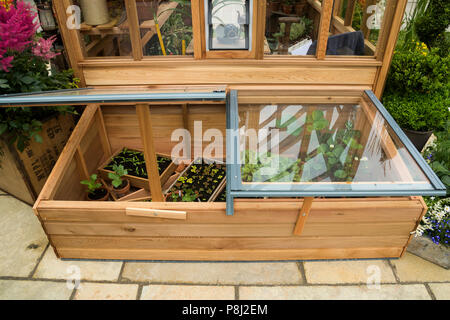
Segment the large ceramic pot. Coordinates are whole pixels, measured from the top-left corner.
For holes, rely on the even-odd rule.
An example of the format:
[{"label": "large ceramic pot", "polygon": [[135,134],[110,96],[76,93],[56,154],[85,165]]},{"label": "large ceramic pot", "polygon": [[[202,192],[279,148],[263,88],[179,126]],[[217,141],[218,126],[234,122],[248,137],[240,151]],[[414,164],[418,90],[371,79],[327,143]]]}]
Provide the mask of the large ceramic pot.
[{"label": "large ceramic pot", "polygon": [[106,0],[80,0],[80,4],[84,21],[88,25],[99,25],[109,23],[110,19],[108,8]]},{"label": "large ceramic pot", "polygon": [[422,151],[422,150],[431,136],[433,132],[434,131],[428,131],[424,132],[405,129],[403,129],[403,130],[407,136],[411,141],[417,149],[418,151]]}]

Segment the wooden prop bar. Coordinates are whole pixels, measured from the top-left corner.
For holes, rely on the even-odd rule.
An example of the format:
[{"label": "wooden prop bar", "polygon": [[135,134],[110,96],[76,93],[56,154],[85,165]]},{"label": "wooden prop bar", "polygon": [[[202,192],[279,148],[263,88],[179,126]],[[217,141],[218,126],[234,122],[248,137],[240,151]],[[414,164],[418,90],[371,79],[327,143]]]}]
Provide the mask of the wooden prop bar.
[{"label": "wooden prop bar", "polygon": [[305,197],[304,200],[302,208],[300,211],[294,230],[294,235],[299,236],[302,234],[304,228],[311,209],[314,197]]},{"label": "wooden prop bar", "polygon": [[142,141],[144,146],[144,154],[148,175],[149,185],[152,197],[152,201],[159,202],[164,202],[160,178],[159,179],[159,174],[157,162],[157,158],[153,141],[153,134],[151,117],[150,108],[148,104],[137,104],[136,107],[136,112],[138,117]]}]

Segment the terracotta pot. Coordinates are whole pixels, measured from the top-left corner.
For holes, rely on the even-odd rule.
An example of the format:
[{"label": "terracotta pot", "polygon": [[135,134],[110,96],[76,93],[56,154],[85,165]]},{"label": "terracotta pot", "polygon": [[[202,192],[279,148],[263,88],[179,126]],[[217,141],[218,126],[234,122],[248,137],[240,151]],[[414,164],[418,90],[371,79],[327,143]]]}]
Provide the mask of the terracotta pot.
[{"label": "terracotta pot", "polygon": [[302,2],[298,2],[300,3],[296,3],[295,7],[295,11],[296,15],[301,16],[305,14],[303,13],[306,6],[306,3]]},{"label": "terracotta pot", "polygon": [[287,14],[291,14],[293,10],[294,6],[292,5],[286,4],[282,4],[282,9],[283,13]]},{"label": "terracotta pot", "polygon": [[271,12],[274,11],[279,11],[280,9],[280,2],[276,1],[270,1],[268,5],[269,9]]},{"label": "terracotta pot", "polygon": [[113,191],[120,197],[125,195],[129,192],[130,188],[130,181],[127,179],[125,179],[126,185],[123,187],[119,189],[117,189],[114,187],[113,186]]},{"label": "terracotta pot", "polygon": [[403,129],[404,132],[414,145],[417,149],[420,153],[433,133],[433,131],[427,131],[425,132]]},{"label": "terracotta pot", "polygon": [[110,195],[108,190],[105,188],[103,187],[97,190],[102,190],[104,193],[104,195],[98,198],[96,198],[90,193],[86,194],[88,195],[86,196],[88,201],[106,201],[108,200]]}]

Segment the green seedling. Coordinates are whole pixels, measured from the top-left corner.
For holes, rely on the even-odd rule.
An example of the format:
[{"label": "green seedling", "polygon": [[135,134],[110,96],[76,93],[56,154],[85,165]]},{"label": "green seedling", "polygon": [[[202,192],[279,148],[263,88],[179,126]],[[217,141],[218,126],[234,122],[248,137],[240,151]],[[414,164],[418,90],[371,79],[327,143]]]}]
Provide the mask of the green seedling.
[{"label": "green seedling", "polygon": [[108,177],[113,181],[111,182],[114,187],[117,188],[121,186],[123,181],[122,177],[128,174],[128,172],[124,167],[123,165],[119,165],[114,164],[113,167],[114,172],[112,172],[108,173]]},{"label": "green seedling", "polygon": [[97,182],[97,178],[98,178],[97,174],[92,174],[88,180],[84,180],[80,182],[81,184],[86,185],[88,189],[87,192],[93,194],[99,189],[102,187],[102,184]]}]

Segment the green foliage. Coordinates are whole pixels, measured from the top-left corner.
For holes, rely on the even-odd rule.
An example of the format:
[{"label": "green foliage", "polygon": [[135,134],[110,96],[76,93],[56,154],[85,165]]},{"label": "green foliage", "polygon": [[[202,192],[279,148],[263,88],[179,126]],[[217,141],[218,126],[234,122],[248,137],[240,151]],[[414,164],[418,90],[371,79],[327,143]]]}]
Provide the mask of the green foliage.
[{"label": "green foliage", "polygon": [[450,70],[450,57],[440,57],[435,50],[429,51],[425,45],[416,42],[416,48],[412,51],[395,51],[387,81],[386,88],[387,93],[391,93],[395,92],[407,94],[415,92],[427,94],[431,92],[441,91],[449,89]]},{"label": "green foliage", "polygon": [[[29,92],[76,88],[79,80],[73,77],[72,69],[60,72],[52,71],[50,76],[45,62],[41,59],[33,55],[28,50],[23,53],[16,56],[12,63],[13,66],[9,72],[0,70],[0,94],[26,93]],[[0,108],[0,135],[5,135],[10,144],[16,143],[17,148],[22,152],[31,139],[42,143],[42,138],[40,134],[42,127],[41,121],[58,114],[67,112],[74,113],[74,109],[70,107],[42,107],[38,108]]]},{"label": "green foliage", "polygon": [[114,187],[117,188],[121,186],[123,181],[122,178],[124,176],[128,174],[128,172],[124,167],[123,165],[119,165],[114,164],[113,167],[114,172],[112,172],[108,173],[108,177],[113,181],[111,182]]},{"label": "green foliage", "polygon": [[[292,23],[289,38],[290,36],[290,41],[295,41],[300,40],[310,35],[313,27],[313,21],[309,19],[306,17],[301,17],[299,22],[297,23]],[[285,30],[286,26],[285,23],[280,23],[280,31],[274,34],[273,35],[274,38],[284,37],[285,35]]]},{"label": "green foliage", "polygon": [[413,10],[410,15],[405,15],[404,28],[400,32],[399,36],[399,40],[397,44],[397,50],[402,51],[410,51],[415,49],[416,43],[419,39],[415,31],[415,21],[424,15],[426,9],[428,4],[429,0],[417,0],[416,4]]},{"label": "green foliage", "polygon": [[[414,24],[416,33],[419,39],[430,47],[434,47],[442,41],[448,41],[443,36],[450,23],[450,1],[434,0],[429,0],[429,4],[423,15],[417,18]],[[442,52],[443,56],[448,56],[448,52]],[[448,42],[446,46],[448,47]]]},{"label": "green foliage", "polygon": [[186,190],[182,197],[182,201],[185,202],[190,202],[194,201],[198,198],[198,194],[196,194],[193,190],[189,189],[187,190]]},{"label": "green foliage", "polygon": [[98,175],[94,174],[90,176],[91,177],[87,180],[84,180],[80,182],[82,184],[87,186],[87,192],[94,194],[96,190],[102,188],[102,184],[97,182]]},{"label": "green foliage", "polygon": [[450,133],[450,121],[448,121],[443,131],[436,133],[437,139],[434,143],[425,150],[424,156],[427,162],[433,170],[438,176],[445,185],[447,189],[447,195],[450,194]]},{"label": "green foliage", "polygon": [[448,108],[448,92],[445,94],[434,94],[410,93],[406,95],[402,95],[394,93],[390,94],[385,94],[383,98],[383,103],[386,108],[402,128],[417,131],[432,131],[441,130],[444,126],[450,115]]}]

